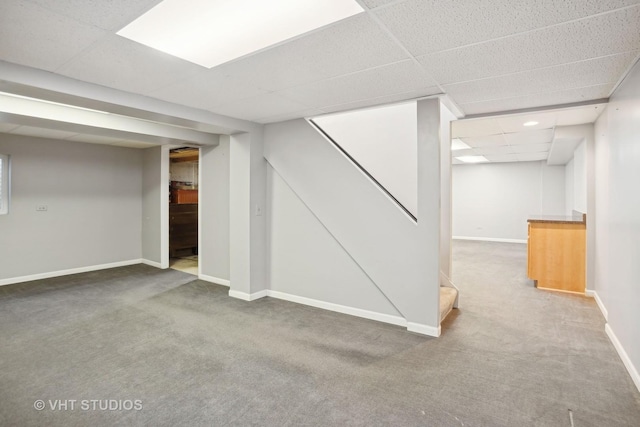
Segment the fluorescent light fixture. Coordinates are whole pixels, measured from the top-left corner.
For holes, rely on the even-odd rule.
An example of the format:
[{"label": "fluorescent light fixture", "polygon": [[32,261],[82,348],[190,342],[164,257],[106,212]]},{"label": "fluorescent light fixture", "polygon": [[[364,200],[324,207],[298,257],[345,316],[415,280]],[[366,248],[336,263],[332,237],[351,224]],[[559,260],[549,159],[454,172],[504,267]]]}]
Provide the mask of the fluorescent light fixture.
[{"label": "fluorescent light fixture", "polygon": [[528,121],[524,123],[523,122],[523,126],[528,126],[526,127],[538,125],[540,123],[536,121]]},{"label": "fluorescent light fixture", "polygon": [[164,0],[121,30],[116,34],[150,47],[197,64],[210,68],[260,50],[362,12],[363,8],[354,0],[168,0]]},{"label": "fluorescent light fixture", "polygon": [[454,151],[466,149],[471,149],[471,147],[460,139],[456,138],[452,139],[451,146],[451,150]]},{"label": "fluorescent light fixture", "polygon": [[490,161],[483,156],[460,156],[454,158],[457,159],[463,162],[468,163],[479,163],[488,162]]}]

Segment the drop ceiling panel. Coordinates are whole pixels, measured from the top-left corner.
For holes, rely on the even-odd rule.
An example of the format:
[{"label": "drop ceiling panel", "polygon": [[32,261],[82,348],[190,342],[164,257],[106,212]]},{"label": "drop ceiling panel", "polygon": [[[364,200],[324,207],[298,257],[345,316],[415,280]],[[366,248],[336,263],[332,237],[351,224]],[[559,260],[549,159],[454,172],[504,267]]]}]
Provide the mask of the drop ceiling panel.
[{"label": "drop ceiling panel", "polygon": [[556,126],[567,126],[588,123],[593,123],[605,109],[606,104],[600,104],[598,105],[594,105],[560,111],[557,114],[557,121]]},{"label": "drop ceiling panel", "polygon": [[556,105],[607,98],[615,85],[613,82],[607,84],[561,91],[545,93],[486,101],[464,104],[459,105],[463,111],[468,115],[508,111],[522,109]]},{"label": "drop ceiling panel", "polygon": [[111,0],[107,1],[95,0],[28,0],[31,2],[60,14],[68,16],[78,21],[83,22],[101,28],[109,30],[119,30],[162,0]]},{"label": "drop ceiling panel", "polygon": [[407,59],[407,54],[365,13],[345,20],[287,43],[234,62],[220,66],[224,72],[250,82],[258,87],[271,91],[275,91],[299,85],[387,64]]},{"label": "drop ceiling panel", "polygon": [[435,86],[435,82],[427,76],[423,69],[412,61],[408,60],[360,72],[334,78],[285,90],[280,92],[284,96],[316,108],[320,108],[379,97],[388,96],[405,92],[422,90]]},{"label": "drop ceiling panel", "polygon": [[[524,115],[519,115],[507,116],[496,119],[504,133],[529,132],[534,130],[549,129],[553,128],[556,124],[556,119],[557,115],[554,113],[546,113],[543,112],[539,113],[528,113]],[[524,126],[524,123],[531,122],[533,121],[538,122],[538,124],[529,126]]]},{"label": "drop ceiling panel", "polygon": [[346,111],[360,108],[364,108],[372,106],[389,104],[436,94],[440,92],[437,87],[431,87],[414,91],[400,93],[386,96],[367,99],[348,103],[322,107],[322,110],[327,113],[333,112]]},{"label": "drop ceiling panel", "polygon": [[46,9],[26,1],[12,1],[8,2],[3,0],[0,4],[0,56],[2,60],[51,71],[55,70],[89,47],[97,40],[106,35],[105,31],[52,12]]},{"label": "drop ceiling panel", "polygon": [[553,140],[554,130],[552,129],[548,129],[544,130],[539,130],[527,131],[515,133],[509,133],[504,135],[506,140],[509,145],[536,144],[545,143],[549,143]]},{"label": "drop ceiling panel", "polygon": [[180,104],[188,104],[194,107],[209,110],[222,104],[233,102],[267,93],[267,91],[258,88],[232,75],[225,73],[218,68],[209,70],[205,69],[183,80],[151,92],[149,96]]},{"label": "drop ceiling panel", "polygon": [[284,121],[304,117],[312,117],[324,114],[325,112],[321,110],[315,109],[310,109],[306,110],[298,110],[294,112],[290,113],[281,114],[274,116],[272,116],[257,120],[257,122],[262,123],[271,123]]},{"label": "drop ceiling panel", "polygon": [[274,93],[268,93],[261,95],[230,103],[215,107],[214,112],[220,114],[243,119],[255,121],[281,115],[287,115],[293,113],[301,113],[310,109],[307,105],[285,98]]},{"label": "drop ceiling panel", "polygon": [[411,53],[417,56],[502,37],[568,21],[611,10],[631,4],[637,4],[636,0],[618,1],[584,0],[517,2],[517,7],[512,0],[473,0],[449,2],[441,1],[410,0],[375,11],[382,21],[408,49]]},{"label": "drop ceiling panel", "polygon": [[512,145],[510,149],[512,153],[516,154],[529,153],[540,153],[544,152],[547,153],[550,149],[552,143],[543,143],[539,144],[524,144]]},{"label": "drop ceiling panel", "polygon": [[362,3],[366,6],[371,9],[385,5],[391,3],[399,1],[397,0],[362,0]]},{"label": "drop ceiling panel", "polygon": [[91,48],[59,70],[61,74],[81,80],[140,94],[148,94],[154,90],[190,76],[203,70],[204,68],[113,34],[102,39]]},{"label": "drop ceiling panel", "polygon": [[497,135],[493,135],[474,137],[461,137],[461,139],[467,144],[472,147],[502,146],[508,145],[508,144],[502,133]]},{"label": "drop ceiling panel", "polygon": [[532,95],[542,92],[548,92],[559,91],[616,82],[620,76],[636,59],[639,52],[635,52],[620,54],[585,61],[507,75],[445,86],[445,91],[461,104],[519,96]]},{"label": "drop ceiling panel", "polygon": [[548,156],[548,155],[547,151],[543,153],[528,153],[516,154],[518,161],[537,161],[546,160]]},{"label": "drop ceiling panel", "polygon": [[621,10],[594,17],[487,42],[423,56],[417,58],[433,76],[442,84],[475,80],[492,76],[507,74],[568,63],[635,50],[640,44],[640,6]]},{"label": "drop ceiling panel", "polygon": [[510,154],[514,153],[509,145],[505,145],[503,146],[486,146],[478,147],[473,150],[475,155],[503,155]]},{"label": "drop ceiling panel", "polygon": [[471,137],[502,134],[502,129],[497,120],[489,118],[485,119],[475,120],[460,120],[452,122],[452,138],[465,137]]},{"label": "drop ceiling panel", "polygon": [[498,155],[486,155],[485,157],[491,162],[517,162],[519,157],[515,154],[500,154]]}]

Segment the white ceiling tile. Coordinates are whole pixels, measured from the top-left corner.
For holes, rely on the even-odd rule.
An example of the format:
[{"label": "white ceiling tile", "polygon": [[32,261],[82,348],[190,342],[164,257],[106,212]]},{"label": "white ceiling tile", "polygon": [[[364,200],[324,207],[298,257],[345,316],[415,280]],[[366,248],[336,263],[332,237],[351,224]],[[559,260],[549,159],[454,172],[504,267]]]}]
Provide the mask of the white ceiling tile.
[{"label": "white ceiling tile", "polygon": [[202,67],[150,48],[122,37],[112,34],[102,39],[88,50],[58,70],[61,74],[81,80],[136,93],[145,94],[202,71]]},{"label": "white ceiling tile", "polygon": [[452,156],[472,156],[479,155],[481,154],[476,151],[479,149],[463,149],[459,150],[451,150]]},{"label": "white ceiling tile", "polygon": [[162,0],[111,0],[107,1],[99,0],[29,0],[29,1],[47,9],[85,23],[105,29],[110,30],[119,30],[126,25],[141,15]]},{"label": "white ceiling tile", "polygon": [[[510,133],[525,132],[542,129],[552,129],[556,124],[557,115],[554,113],[549,113],[541,112],[539,113],[530,113],[519,115],[513,115],[501,117],[496,119],[504,133]],[[524,123],[530,122],[533,121],[538,122],[538,125],[528,126],[524,126]]]},{"label": "white ceiling tile", "polygon": [[464,104],[458,104],[467,115],[480,114],[509,111],[521,109],[565,104],[569,103],[586,101],[590,100],[607,98],[615,86],[614,82],[609,84],[599,85],[568,90],[530,95]]},{"label": "white ceiling tile", "polygon": [[290,120],[300,118],[312,117],[324,114],[325,112],[321,110],[315,109],[310,109],[302,111],[299,110],[292,113],[288,113],[257,120],[255,120],[259,123],[272,123]]},{"label": "white ceiling tile", "polygon": [[541,153],[526,153],[518,154],[516,155],[519,162],[520,161],[536,161],[547,160],[548,154],[548,152],[545,152]]},{"label": "white ceiling tile", "polygon": [[260,95],[267,92],[222,71],[217,68],[203,70],[181,81],[171,84],[149,93],[150,96],[167,101],[203,109],[210,110],[216,106]]},{"label": "white ceiling tile", "polygon": [[532,153],[545,153],[549,151],[552,143],[543,143],[541,144],[524,144],[512,145],[510,151],[515,154]]},{"label": "white ceiling tile", "polygon": [[580,62],[485,79],[443,86],[446,92],[459,104],[498,99],[517,96],[532,95],[543,92],[552,92],[616,82],[635,60],[639,52],[633,52],[620,54]]},{"label": "white ceiling tile", "polygon": [[452,122],[452,138],[463,137],[470,137],[490,135],[495,135],[503,132],[496,119],[487,118],[489,119],[481,119],[459,120]]},{"label": "white ceiling tile", "polygon": [[405,52],[365,13],[344,20],[320,30],[279,46],[274,47],[220,67],[225,73],[231,74],[258,87],[271,91],[275,91],[296,86],[403,60],[408,58]]},{"label": "white ceiling tile", "polygon": [[504,135],[509,145],[536,144],[550,143],[553,139],[554,133],[554,129],[548,129],[544,130],[537,130],[527,131],[515,133],[508,133]]},{"label": "white ceiling tile", "polygon": [[461,137],[460,139],[470,146],[475,148],[476,147],[499,146],[503,146],[508,145],[505,138],[503,134],[496,134],[498,135],[493,135],[473,137]]},{"label": "white ceiling tile", "polygon": [[29,2],[16,0],[8,1],[2,0],[0,4],[0,55],[3,60],[46,70],[53,71],[70,60],[91,45],[97,40],[107,34],[105,31],[52,12]]},{"label": "white ceiling tile", "polygon": [[19,125],[8,123],[0,123],[0,133],[10,133],[11,130],[16,129]]},{"label": "white ceiling tile", "polygon": [[304,111],[308,111],[309,107],[305,105],[280,96],[274,93],[269,93],[214,107],[212,111],[216,113],[246,120],[259,120],[298,112],[301,116]]},{"label": "white ceiling tile", "polygon": [[486,155],[485,157],[491,162],[517,162],[518,158],[516,154],[498,154],[496,155]]},{"label": "white ceiling tile", "polygon": [[587,123],[593,123],[606,108],[606,104],[599,104],[563,110],[557,112],[557,121],[556,126],[564,126],[577,125]]},{"label": "white ceiling tile", "polygon": [[440,84],[445,84],[473,80],[573,62],[635,50],[640,46],[640,6],[602,15],[479,44],[422,56],[418,59]]},{"label": "white ceiling tile", "polygon": [[467,164],[457,159],[453,158],[452,160],[452,164],[455,165],[456,165]]},{"label": "white ceiling tile", "polygon": [[399,1],[397,0],[362,0],[363,4],[370,9],[372,9],[388,4],[392,3],[395,1]]},{"label": "white ceiling tile", "polygon": [[509,145],[502,146],[486,146],[478,147],[474,149],[475,154],[480,155],[503,155],[510,154],[514,153]]},{"label": "white ceiling tile", "polygon": [[323,107],[342,104],[407,92],[425,90],[432,93],[437,90],[433,88],[434,84],[433,80],[427,76],[423,69],[410,60],[400,62],[360,72],[284,90],[279,93],[286,97],[306,104],[312,107],[323,109]]},{"label": "white ceiling tile", "polygon": [[77,135],[77,132],[72,132],[64,131],[53,129],[41,128],[29,126],[20,126],[13,129],[9,133],[14,134],[28,136],[43,138],[58,139],[66,139],[75,135]]},{"label": "white ceiling tile", "polygon": [[342,104],[323,107],[322,110],[327,113],[346,111],[355,109],[381,105],[394,103],[432,95],[439,93],[439,89],[436,87],[431,87],[420,90],[400,93],[381,97],[371,98],[369,99]]},{"label": "white ceiling tile", "polygon": [[523,32],[580,18],[637,3],[637,0],[614,0],[610,1],[592,0],[570,0],[564,1],[542,0],[535,1],[521,0],[470,0],[462,1],[410,0],[405,2],[380,9],[374,12],[399,40],[416,56]]}]

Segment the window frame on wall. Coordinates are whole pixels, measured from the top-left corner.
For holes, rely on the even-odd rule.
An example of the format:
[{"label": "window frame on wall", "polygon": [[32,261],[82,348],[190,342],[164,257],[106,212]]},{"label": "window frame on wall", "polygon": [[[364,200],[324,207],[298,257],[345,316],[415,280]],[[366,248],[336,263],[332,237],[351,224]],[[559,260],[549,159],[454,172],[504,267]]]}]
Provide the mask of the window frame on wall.
[{"label": "window frame on wall", "polygon": [[9,210],[10,196],[10,156],[5,154],[0,153],[0,215],[8,214]]}]

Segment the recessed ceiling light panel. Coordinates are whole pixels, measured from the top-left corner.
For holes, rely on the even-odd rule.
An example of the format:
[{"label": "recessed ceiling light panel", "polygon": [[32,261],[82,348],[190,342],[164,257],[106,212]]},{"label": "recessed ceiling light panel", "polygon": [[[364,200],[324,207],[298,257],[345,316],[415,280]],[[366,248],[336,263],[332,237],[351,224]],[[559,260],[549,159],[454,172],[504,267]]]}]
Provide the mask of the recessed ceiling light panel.
[{"label": "recessed ceiling light panel", "polygon": [[481,163],[488,162],[490,161],[483,156],[456,156],[458,157],[453,157],[465,163]]},{"label": "recessed ceiling light panel", "polygon": [[523,122],[523,126],[527,126],[528,127],[537,125],[540,123],[537,121],[528,121],[524,123]]},{"label": "recessed ceiling light panel", "polygon": [[363,8],[354,0],[165,0],[160,3],[122,29],[117,34],[142,44],[197,64],[210,68],[257,51],[362,12]]}]

